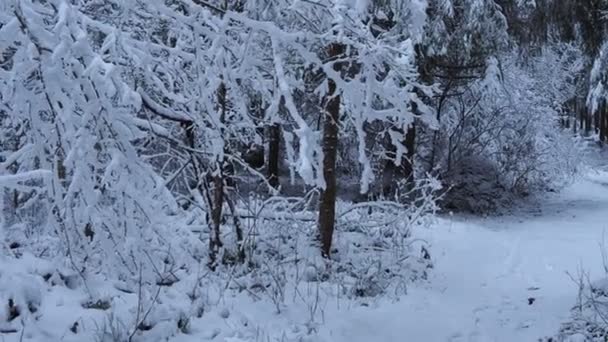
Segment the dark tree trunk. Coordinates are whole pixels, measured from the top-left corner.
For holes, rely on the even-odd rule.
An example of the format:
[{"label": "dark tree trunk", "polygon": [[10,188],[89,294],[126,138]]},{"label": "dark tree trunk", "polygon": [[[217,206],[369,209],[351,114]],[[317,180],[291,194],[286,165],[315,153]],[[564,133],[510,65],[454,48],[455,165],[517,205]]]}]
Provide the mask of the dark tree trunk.
[{"label": "dark tree trunk", "polygon": [[572,133],[576,134],[578,130],[578,105],[576,101],[578,101],[579,100],[575,100],[572,110]]},{"label": "dark tree trunk", "polygon": [[412,186],[414,181],[414,175],[413,160],[415,155],[416,131],[416,127],[413,122],[408,129],[405,138],[405,144],[404,144],[407,149],[406,158],[403,158],[401,168],[402,176],[406,180],[408,188]]},{"label": "dark tree trunk", "polygon": [[[323,126],[322,149],[324,154],[323,159],[323,174],[325,182],[325,188],[321,191],[319,201],[319,213],[318,222],[321,244],[321,251],[323,256],[329,258],[331,254],[331,250],[335,221],[335,204],[337,191],[336,172],[336,162],[337,156],[339,125],[338,127],[341,99],[340,95],[337,91],[337,85],[332,79],[328,79],[328,92],[326,96],[326,101],[325,112],[323,118]],[[330,58],[334,58],[340,55],[344,52],[344,46],[340,44],[332,44],[328,50]]]},{"label": "dark tree trunk", "polygon": [[584,118],[585,126],[585,135],[588,137],[592,130],[592,114],[585,112]]},{"label": "dark tree trunk", "polygon": [[319,209],[319,226],[321,241],[322,254],[326,257],[330,256],[335,220],[335,203],[337,191],[336,172],[336,167],[338,136],[338,125],[340,105],[340,97],[336,92],[336,85],[334,81],[330,80],[328,82],[329,93],[328,94],[329,98],[323,123],[323,151],[324,155],[323,162],[323,173],[325,181],[325,189],[321,190]]},{"label": "dark tree trunk", "polygon": [[602,114],[603,124],[603,141],[606,142],[608,141],[608,103],[604,103]]},{"label": "dark tree trunk", "polygon": [[210,226],[211,230],[209,236],[209,265],[212,270],[215,269],[217,261],[217,256],[222,246],[220,229],[221,227],[222,215],[222,211],[224,199],[224,182],[220,170],[217,175],[213,176],[213,199],[211,211],[211,224]]},{"label": "dark tree trunk", "polygon": [[599,135],[600,145],[604,145],[603,144],[606,140],[606,113],[607,107],[605,102],[602,102],[601,106],[600,106],[598,115],[599,117],[599,125],[600,123],[599,131]]},{"label": "dark tree trunk", "polygon": [[601,107],[600,110],[599,110],[595,112],[593,117],[594,123],[594,130],[595,134],[600,134],[600,124],[601,118],[600,120],[601,112]]},{"label": "dark tree trunk", "polygon": [[234,204],[230,198],[227,195],[225,199],[230,211],[233,218],[233,223],[235,227],[236,234],[237,240],[237,261],[241,263],[245,261],[245,250],[243,232],[237,211]]},{"label": "dark tree trunk", "polygon": [[[221,232],[222,212],[224,200],[224,174],[223,169],[224,163],[224,159],[219,159],[215,161],[213,173],[215,174],[211,177],[212,188],[213,193],[211,207],[211,216],[209,240],[209,264],[211,269],[215,268],[219,251],[222,246],[221,237]],[[225,84],[221,83],[217,91],[217,98],[218,110],[220,113],[220,121],[223,122],[228,108],[227,99],[227,90]]]},{"label": "dark tree trunk", "polygon": [[577,102],[577,111],[579,118],[580,122],[579,126],[579,130],[581,133],[582,134],[584,129],[584,125],[586,114],[585,106],[581,104],[581,102],[579,99]]},{"label": "dark tree trunk", "polygon": [[281,129],[279,124],[275,123],[268,127],[268,143],[269,141],[268,156],[267,175],[269,184],[274,188],[278,188],[280,184],[279,181],[279,167],[280,147]]}]

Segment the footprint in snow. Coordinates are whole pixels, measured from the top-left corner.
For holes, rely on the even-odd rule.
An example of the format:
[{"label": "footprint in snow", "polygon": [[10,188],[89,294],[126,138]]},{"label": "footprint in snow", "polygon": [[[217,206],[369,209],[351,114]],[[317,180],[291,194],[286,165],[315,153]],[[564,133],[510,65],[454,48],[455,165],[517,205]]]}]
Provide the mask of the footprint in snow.
[{"label": "footprint in snow", "polygon": [[457,332],[457,333],[452,334],[448,339],[449,342],[457,342],[464,341],[464,336],[461,332]]},{"label": "footprint in snow", "polygon": [[526,329],[532,326],[532,323],[535,322],[531,320],[527,320],[519,324],[517,328],[521,330],[522,329]]}]

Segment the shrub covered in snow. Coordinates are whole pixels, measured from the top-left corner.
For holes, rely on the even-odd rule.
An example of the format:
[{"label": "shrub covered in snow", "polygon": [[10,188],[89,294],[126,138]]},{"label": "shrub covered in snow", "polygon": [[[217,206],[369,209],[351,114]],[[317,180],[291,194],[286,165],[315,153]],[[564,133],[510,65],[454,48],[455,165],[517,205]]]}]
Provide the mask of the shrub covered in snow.
[{"label": "shrub covered in snow", "polygon": [[594,282],[589,282],[585,277],[578,278],[579,286],[578,301],[571,311],[571,319],[562,325],[558,334],[554,339],[555,341],[572,342],[586,341],[593,342],[604,342],[608,337],[608,279],[604,279]]},{"label": "shrub covered in snow", "polygon": [[[80,273],[68,263],[61,267],[53,259],[31,256],[28,245],[6,246],[5,254],[0,261],[0,322],[0,331],[16,338],[22,333],[34,339],[46,336],[72,341],[93,340],[113,342],[164,340],[169,339],[178,341],[190,338],[278,338],[285,334],[291,337],[286,341],[314,340],[326,310],[335,310],[337,305],[370,305],[385,298],[398,299],[412,282],[423,281],[433,264],[425,242],[416,238],[415,229],[422,229],[433,221],[430,215],[436,210],[434,193],[437,189],[435,182],[424,182],[418,188],[422,195],[418,206],[406,206],[391,202],[339,203],[338,232],[332,260],[323,258],[319,255],[313,212],[306,210],[305,199],[289,199],[274,197],[264,200],[252,198],[237,205],[245,234],[244,244],[246,259],[244,263],[234,263],[234,242],[225,234],[225,247],[220,254],[223,261],[213,273],[207,268],[205,247],[200,240],[175,235],[170,238],[175,249],[166,251],[161,260],[151,254],[147,260],[142,259],[138,275],[126,280],[113,273]],[[269,330],[264,317],[256,317],[267,309],[274,320],[290,319]],[[203,224],[200,235],[210,234]],[[290,313],[300,313],[291,318]]]},{"label": "shrub covered in snow", "polygon": [[580,163],[580,150],[570,134],[563,131],[558,122],[563,110],[568,110],[564,102],[576,94],[576,76],[582,65],[579,49],[568,45],[560,45],[545,49],[541,55],[524,59],[512,53],[489,59],[484,75],[478,80],[448,91],[461,92],[458,96],[448,97],[442,105],[442,128],[437,132],[430,132],[429,142],[433,147],[420,157],[423,164],[432,161],[446,186],[452,189],[445,196],[444,205],[449,208],[477,212],[493,211],[518,197],[548,190],[556,190],[571,181]]}]

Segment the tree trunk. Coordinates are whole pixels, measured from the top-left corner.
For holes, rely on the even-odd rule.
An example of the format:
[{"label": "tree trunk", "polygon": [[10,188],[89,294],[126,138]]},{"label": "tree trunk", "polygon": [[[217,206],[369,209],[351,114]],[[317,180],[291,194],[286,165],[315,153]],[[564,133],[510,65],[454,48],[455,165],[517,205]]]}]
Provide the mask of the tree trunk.
[{"label": "tree trunk", "polygon": [[267,175],[269,184],[274,188],[278,188],[280,184],[279,179],[279,167],[280,147],[281,129],[279,124],[275,123],[268,127],[268,142],[269,140],[268,156]]},{"label": "tree trunk", "polygon": [[245,250],[243,232],[237,211],[233,202],[227,195],[225,199],[230,211],[233,218],[233,223],[235,227],[236,234],[237,240],[237,261],[241,263],[245,261]]},{"label": "tree trunk", "polygon": [[415,123],[412,123],[408,129],[405,138],[405,144],[404,144],[407,149],[406,158],[403,158],[400,169],[402,173],[403,178],[406,180],[408,188],[411,188],[413,186],[414,178],[413,159],[415,155],[416,129]]},{"label": "tree trunk", "polygon": [[581,136],[582,135],[584,128],[584,124],[585,112],[583,106],[581,106],[580,101],[577,100],[577,113],[579,117],[579,131],[581,132]]},{"label": "tree trunk", "polygon": [[600,123],[601,109],[597,111],[596,111],[593,116],[594,130],[595,134],[600,134]]},{"label": "tree trunk", "polygon": [[603,126],[603,142],[607,142],[608,140],[608,103],[604,103],[602,114]]},{"label": "tree trunk", "polygon": [[[326,98],[327,99],[323,121],[323,126],[322,149],[324,154],[323,159],[323,174],[325,182],[325,188],[321,191],[319,201],[319,213],[318,222],[321,244],[321,251],[323,256],[329,258],[331,254],[331,250],[335,220],[335,204],[337,191],[336,172],[336,163],[337,155],[339,126],[338,126],[340,110],[341,98],[337,91],[337,85],[332,79],[328,79],[328,92]],[[340,44],[332,44],[329,48],[329,57],[333,58],[342,54],[344,50],[344,46]]]},{"label": "tree trunk", "polygon": [[213,199],[211,211],[211,224],[210,226],[211,230],[209,236],[209,265],[212,270],[214,270],[217,262],[217,256],[222,246],[220,229],[221,227],[222,215],[222,211],[224,199],[224,182],[221,174],[221,170],[215,170],[218,174],[213,177]]},{"label": "tree trunk", "polygon": [[598,113],[600,124],[599,131],[599,135],[600,145],[604,145],[603,144],[606,140],[606,111],[607,107],[605,102],[602,102]]},{"label": "tree trunk", "polygon": [[321,190],[319,209],[319,227],[321,239],[321,247],[323,256],[328,257],[330,256],[335,220],[335,203],[337,191],[336,172],[336,167],[338,136],[338,125],[340,105],[340,97],[336,92],[336,83],[332,80],[328,80],[329,95],[329,100],[326,106],[326,111],[323,123],[323,134],[322,147],[324,155],[323,160],[323,173],[325,181],[325,189]]},{"label": "tree trunk", "polygon": [[589,136],[592,130],[592,114],[585,112],[584,118],[585,124],[585,135],[588,136]]},{"label": "tree trunk", "polygon": [[[221,238],[221,232],[222,212],[224,200],[224,175],[223,168],[225,160],[218,158],[215,162],[213,173],[211,180],[213,187],[213,193],[211,207],[211,216],[209,240],[209,265],[212,270],[214,269],[217,262],[217,256],[222,245]],[[227,99],[227,90],[225,84],[221,83],[217,91],[217,99],[218,109],[220,116],[220,122],[224,122],[225,116],[228,108]],[[209,177],[204,178],[209,179]]]}]

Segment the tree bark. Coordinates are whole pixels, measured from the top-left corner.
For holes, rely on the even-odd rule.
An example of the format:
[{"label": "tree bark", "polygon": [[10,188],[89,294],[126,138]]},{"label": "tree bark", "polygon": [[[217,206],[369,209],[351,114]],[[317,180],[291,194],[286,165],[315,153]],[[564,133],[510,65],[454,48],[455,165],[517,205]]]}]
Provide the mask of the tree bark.
[{"label": "tree bark", "polygon": [[582,105],[580,100],[578,100],[577,103],[577,112],[579,116],[580,123],[579,128],[580,133],[581,131],[581,135],[582,135],[584,128],[585,117],[586,115],[585,106]]},{"label": "tree bark", "polygon": [[416,129],[415,123],[412,123],[408,129],[405,138],[404,144],[407,149],[406,158],[403,158],[400,169],[403,177],[406,181],[408,187],[412,187],[414,180],[414,176],[413,159],[415,155]]},{"label": "tree bark", "polygon": [[223,178],[221,175],[221,170],[215,170],[219,173],[213,177],[213,201],[211,211],[211,224],[210,226],[211,230],[209,236],[209,265],[212,270],[214,270],[217,262],[217,256],[222,246],[220,229],[221,227],[222,212],[224,197],[224,183]]},{"label": "tree bark", "polygon": [[595,134],[601,134],[600,130],[600,126],[601,118],[600,120],[601,112],[601,108],[600,106],[600,110],[596,111],[593,116],[594,124],[594,130]]},{"label": "tree bark", "polygon": [[268,154],[267,176],[269,184],[274,188],[278,188],[280,184],[279,179],[279,167],[280,147],[281,129],[279,124],[275,123],[268,127],[268,139],[269,143]]},{"label": "tree bark", "polygon": [[603,144],[606,140],[606,113],[607,107],[605,102],[602,102],[601,106],[600,107],[598,115],[599,117],[599,122],[600,126],[599,129],[599,135],[600,145],[604,145]]},{"label": "tree bark", "polygon": [[329,95],[329,100],[326,106],[326,111],[323,123],[323,134],[322,147],[324,155],[323,162],[323,173],[325,181],[325,189],[321,190],[319,209],[319,227],[321,239],[321,247],[323,256],[330,258],[335,219],[335,203],[337,191],[336,171],[336,167],[338,136],[338,125],[340,105],[340,97],[336,92],[336,83],[332,80],[328,80]]},{"label": "tree bark", "polygon": [[585,119],[584,117],[585,125],[585,135],[588,137],[592,130],[592,114],[585,112]]},{"label": "tree bark", "polygon": [[[223,157],[222,159],[218,158],[215,163],[211,182],[213,186],[213,193],[211,207],[211,216],[209,240],[209,265],[212,270],[214,270],[217,262],[217,256],[222,245],[221,238],[221,232],[222,212],[224,200],[224,174],[223,170],[224,162]],[[217,99],[218,109],[220,113],[220,122],[224,122],[225,116],[228,108],[227,99],[227,90],[225,84],[221,83],[217,91]],[[207,179],[210,177],[204,177]]]},{"label": "tree bark", "polygon": [[[338,147],[339,119],[341,101],[341,97],[337,90],[337,86],[333,79],[328,79],[328,92],[326,96],[326,100],[325,111],[323,119],[323,126],[322,149],[324,154],[323,159],[323,174],[325,182],[325,188],[320,192],[319,207],[319,215],[318,222],[321,244],[321,251],[323,256],[329,258],[331,255],[331,250],[335,221],[335,204],[337,192],[336,169],[337,151]],[[340,44],[331,44],[328,50],[329,57],[334,58],[340,55],[344,52],[344,46]],[[339,70],[339,67],[335,65],[334,68]]]}]

